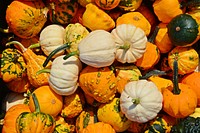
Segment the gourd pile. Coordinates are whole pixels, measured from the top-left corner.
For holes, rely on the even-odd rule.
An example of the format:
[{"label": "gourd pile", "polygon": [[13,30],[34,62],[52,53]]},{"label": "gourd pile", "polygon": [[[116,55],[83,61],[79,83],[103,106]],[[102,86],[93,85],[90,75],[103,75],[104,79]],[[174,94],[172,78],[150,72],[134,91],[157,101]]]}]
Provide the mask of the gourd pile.
[{"label": "gourd pile", "polygon": [[106,1],[102,0],[13,0],[6,8],[5,19],[8,29],[1,27],[1,33],[5,35],[1,42],[3,49],[1,52],[1,79],[6,89],[6,93],[1,102],[1,118],[2,133],[38,133],[42,132],[47,133],[113,133],[117,132],[132,133],[187,133],[200,132],[200,87],[199,48],[200,28],[200,0],[110,0]]}]

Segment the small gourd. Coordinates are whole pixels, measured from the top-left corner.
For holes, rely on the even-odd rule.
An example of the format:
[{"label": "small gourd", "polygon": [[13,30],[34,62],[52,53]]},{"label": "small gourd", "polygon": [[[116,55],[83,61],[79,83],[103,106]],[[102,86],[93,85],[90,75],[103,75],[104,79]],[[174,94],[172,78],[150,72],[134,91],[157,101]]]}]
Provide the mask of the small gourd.
[{"label": "small gourd", "polygon": [[121,0],[107,0],[109,1],[101,0],[94,0],[94,1],[98,7],[99,7],[104,10],[110,10],[116,8],[119,4]]},{"label": "small gourd", "polygon": [[64,118],[60,116],[56,117],[55,121],[56,119],[56,125],[54,131],[54,133],[62,133],[67,132],[65,133],[70,133],[75,131],[75,126],[70,124],[71,123],[66,122]]},{"label": "small gourd", "polygon": [[117,47],[116,53],[116,57],[115,55],[116,60],[122,63],[133,63],[137,61],[137,59],[141,58],[145,52],[146,48],[147,40],[147,38],[143,30],[131,24],[120,24],[122,25],[118,25],[115,29],[113,29],[111,33],[115,41],[116,49]]},{"label": "small gourd", "polygon": [[120,2],[118,6],[122,11],[129,11],[127,12],[132,11],[134,11],[138,9],[142,3],[142,0],[127,0],[129,1],[125,0],[120,0]]},{"label": "small gourd", "polygon": [[125,88],[122,92],[120,98],[120,106],[121,110],[129,120],[141,123],[144,123],[155,118],[162,108],[163,97],[161,93],[158,89],[156,85],[153,82],[145,80],[132,81],[126,84]]}]

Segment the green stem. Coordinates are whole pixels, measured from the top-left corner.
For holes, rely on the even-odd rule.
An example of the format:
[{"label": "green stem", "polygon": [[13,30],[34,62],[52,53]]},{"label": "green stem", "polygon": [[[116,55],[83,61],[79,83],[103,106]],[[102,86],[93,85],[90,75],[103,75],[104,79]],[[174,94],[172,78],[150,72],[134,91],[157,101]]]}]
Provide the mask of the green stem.
[{"label": "green stem", "polygon": [[173,91],[172,89],[173,94],[177,95],[180,94],[181,89],[180,91],[178,84],[179,83],[178,78],[178,64],[176,58],[173,63],[173,71],[174,69],[173,78]]},{"label": "green stem", "polygon": [[36,75],[38,75],[42,73],[50,73],[50,70],[52,69],[43,68],[45,69],[42,69],[36,72]]},{"label": "green stem", "polygon": [[67,43],[65,44],[64,44],[61,46],[52,51],[46,59],[44,63],[43,62],[43,67],[47,67],[46,66],[51,59],[56,53],[65,49],[69,49],[71,45],[69,44],[71,43]]},{"label": "green stem", "polygon": [[36,43],[31,45],[27,48],[37,48],[41,46],[40,43]]},{"label": "green stem", "polygon": [[148,42],[152,43],[153,44],[154,44],[156,36],[157,36],[159,30],[159,26],[156,26],[154,32],[153,33],[148,40]]},{"label": "green stem", "polygon": [[151,77],[152,76],[166,75],[168,74],[164,71],[157,70],[153,70],[148,72],[143,76],[140,76],[139,79],[147,79]]},{"label": "green stem", "polygon": [[121,49],[128,50],[130,47],[130,43],[129,42],[125,42],[124,45],[119,47],[119,49]]},{"label": "green stem", "polygon": [[0,32],[5,33],[10,33],[9,29],[6,29],[0,28]]},{"label": "green stem", "polygon": [[65,60],[72,56],[80,54],[77,52],[79,51],[75,51],[73,52],[72,52],[64,56],[63,59]]},{"label": "green stem", "polygon": [[134,98],[136,99],[132,99],[133,104],[139,104],[140,103],[140,99],[138,98]]},{"label": "green stem", "polygon": [[11,46],[9,45],[15,44],[19,46],[22,52],[25,52],[27,50],[23,45],[23,44],[17,41],[12,41],[7,43],[6,42],[6,46]]},{"label": "green stem", "polygon": [[34,92],[32,95],[32,97],[34,102],[35,108],[35,112],[40,112],[40,106],[37,98]]}]

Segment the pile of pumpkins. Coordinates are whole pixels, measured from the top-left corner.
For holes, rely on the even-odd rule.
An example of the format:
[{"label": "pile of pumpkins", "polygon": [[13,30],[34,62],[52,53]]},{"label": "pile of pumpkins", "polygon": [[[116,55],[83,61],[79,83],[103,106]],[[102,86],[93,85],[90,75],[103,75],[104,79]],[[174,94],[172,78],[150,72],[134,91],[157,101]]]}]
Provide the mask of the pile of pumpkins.
[{"label": "pile of pumpkins", "polygon": [[7,40],[2,43],[3,51],[1,51],[1,78],[7,89],[9,90],[1,103],[1,110],[4,114],[0,123],[2,126],[2,133],[25,133],[23,132],[36,133],[45,132],[52,133],[111,133],[120,132],[141,133],[155,132],[170,133],[173,126],[177,124],[181,120],[189,116],[194,117],[200,117],[200,75],[199,60],[200,16],[200,0],[116,0],[112,1],[96,0],[14,0],[7,6],[5,19],[9,29],[0,28],[2,33],[6,36]]}]

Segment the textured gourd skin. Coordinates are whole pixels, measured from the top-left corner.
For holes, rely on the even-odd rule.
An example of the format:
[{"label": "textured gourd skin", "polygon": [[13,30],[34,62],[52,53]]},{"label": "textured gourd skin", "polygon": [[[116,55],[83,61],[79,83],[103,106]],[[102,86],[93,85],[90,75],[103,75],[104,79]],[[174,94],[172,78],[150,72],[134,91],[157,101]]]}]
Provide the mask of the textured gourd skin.
[{"label": "textured gourd skin", "polygon": [[31,38],[37,35],[40,31],[46,22],[47,20],[47,12],[48,10],[45,6],[42,0],[32,1],[25,1],[15,0],[9,5],[6,11],[6,20],[10,30],[16,35],[19,37],[24,38]]}]

